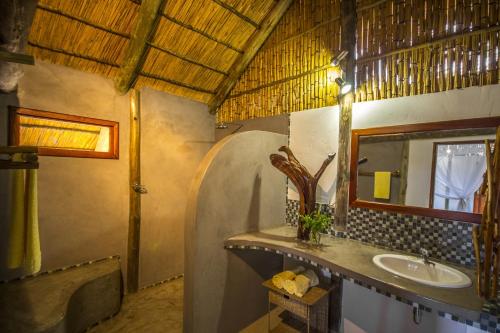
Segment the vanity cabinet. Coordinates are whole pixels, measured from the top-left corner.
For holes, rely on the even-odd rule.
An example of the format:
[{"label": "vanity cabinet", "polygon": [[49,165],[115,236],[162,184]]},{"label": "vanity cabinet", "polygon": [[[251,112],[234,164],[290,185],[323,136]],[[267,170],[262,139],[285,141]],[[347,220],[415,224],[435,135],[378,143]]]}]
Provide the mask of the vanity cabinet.
[{"label": "vanity cabinet", "polygon": [[423,311],[420,324],[415,324],[413,320],[413,307],[391,298],[368,289],[346,280],[344,280],[343,286],[342,309],[343,333],[431,333],[479,333],[484,331],[473,327],[438,316],[435,311],[430,313]]}]

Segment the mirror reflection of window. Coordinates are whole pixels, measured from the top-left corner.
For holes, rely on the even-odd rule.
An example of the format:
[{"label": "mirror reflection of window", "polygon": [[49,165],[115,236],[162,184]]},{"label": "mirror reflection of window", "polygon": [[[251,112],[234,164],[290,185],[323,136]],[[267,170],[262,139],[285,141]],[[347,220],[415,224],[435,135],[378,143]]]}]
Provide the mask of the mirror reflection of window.
[{"label": "mirror reflection of window", "polygon": [[483,199],[479,192],[479,189],[483,181],[483,176],[486,170],[485,144],[481,141],[475,142],[459,142],[435,143],[433,190],[431,194],[432,199],[430,207],[440,209],[473,213],[482,213]]}]

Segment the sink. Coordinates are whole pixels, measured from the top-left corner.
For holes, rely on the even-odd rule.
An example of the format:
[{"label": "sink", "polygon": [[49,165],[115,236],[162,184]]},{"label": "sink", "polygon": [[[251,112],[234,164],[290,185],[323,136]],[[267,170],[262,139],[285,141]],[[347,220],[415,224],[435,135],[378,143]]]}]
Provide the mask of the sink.
[{"label": "sink", "polygon": [[423,259],[411,256],[391,254],[381,254],[373,257],[374,264],[383,269],[394,274],[414,281],[423,284],[436,287],[445,288],[462,288],[471,286],[472,282],[468,276],[457,270],[442,264],[436,263],[432,264],[424,263]]}]

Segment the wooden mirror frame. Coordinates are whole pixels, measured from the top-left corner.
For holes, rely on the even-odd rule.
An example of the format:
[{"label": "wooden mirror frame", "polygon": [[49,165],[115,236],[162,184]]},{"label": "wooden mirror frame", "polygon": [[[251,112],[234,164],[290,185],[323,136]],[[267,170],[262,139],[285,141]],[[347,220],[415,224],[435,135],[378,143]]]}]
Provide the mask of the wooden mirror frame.
[{"label": "wooden mirror frame", "polygon": [[84,158],[119,159],[119,123],[114,121],[105,120],[80,116],[38,110],[13,106],[9,106],[9,133],[8,144],[11,146],[18,146],[20,139],[19,127],[20,115],[46,119],[50,119],[85,124],[95,125],[105,127],[109,127],[109,152],[104,152],[70,149],[43,147],[38,147],[38,155],[43,156],[77,157]]},{"label": "wooden mirror frame", "polygon": [[415,124],[402,125],[351,130],[351,136],[350,175],[349,196],[349,201],[350,207],[366,208],[376,210],[380,210],[405,214],[426,216],[450,220],[463,221],[473,223],[481,223],[481,214],[451,211],[422,207],[398,205],[361,200],[357,198],[357,184],[358,166],[359,144],[360,136],[385,135],[399,133],[410,133],[430,131],[452,130],[482,128],[495,128],[500,126],[500,117],[489,117],[487,118],[479,118],[458,120]]}]

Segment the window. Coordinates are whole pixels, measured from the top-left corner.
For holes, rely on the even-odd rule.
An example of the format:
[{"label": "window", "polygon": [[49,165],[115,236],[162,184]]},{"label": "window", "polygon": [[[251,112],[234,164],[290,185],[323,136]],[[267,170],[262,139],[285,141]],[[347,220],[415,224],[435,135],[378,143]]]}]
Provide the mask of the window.
[{"label": "window", "polygon": [[10,106],[9,111],[9,145],[16,146],[34,146],[39,148],[39,155],[115,159],[119,159],[118,138],[118,122],[91,118]]},{"label": "window", "polygon": [[[482,197],[479,192],[480,187],[483,182],[483,177],[486,170],[486,154],[484,141],[467,141],[465,142],[450,142],[434,143],[434,150],[430,204],[430,208],[476,213],[481,213],[484,205]],[[492,149],[494,143],[490,140]]]}]

